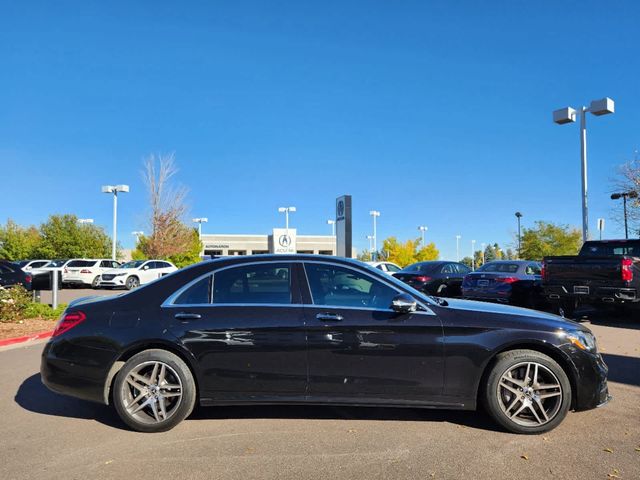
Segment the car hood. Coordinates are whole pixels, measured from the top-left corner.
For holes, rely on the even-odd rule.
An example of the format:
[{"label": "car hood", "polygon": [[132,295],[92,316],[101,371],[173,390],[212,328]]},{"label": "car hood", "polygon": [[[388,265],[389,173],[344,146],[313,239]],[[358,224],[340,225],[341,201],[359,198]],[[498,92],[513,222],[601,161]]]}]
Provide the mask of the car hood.
[{"label": "car hood", "polygon": [[519,317],[523,322],[532,327],[571,330],[589,330],[579,323],[554,314],[513,306],[494,303],[447,298],[448,308],[452,309],[501,315],[512,317]]},{"label": "car hood", "polygon": [[125,268],[127,269],[121,268],[117,268],[115,269],[110,269],[103,272],[102,274],[115,274],[113,275],[122,274],[126,274],[131,273],[137,271],[136,269],[130,268]]}]

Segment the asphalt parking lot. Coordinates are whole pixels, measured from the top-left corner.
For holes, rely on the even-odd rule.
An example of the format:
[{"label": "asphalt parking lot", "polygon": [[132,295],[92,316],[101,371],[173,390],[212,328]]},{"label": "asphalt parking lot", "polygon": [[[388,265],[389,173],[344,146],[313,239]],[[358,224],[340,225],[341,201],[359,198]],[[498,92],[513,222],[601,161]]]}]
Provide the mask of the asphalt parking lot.
[{"label": "asphalt parking lot", "polygon": [[559,428],[541,436],[521,436],[500,432],[483,413],[373,408],[303,407],[233,407],[200,409],[171,432],[149,435],[128,431],[109,407],[52,394],[41,384],[38,371],[42,344],[0,351],[0,469],[0,479],[166,478],[173,476],[186,479],[289,478],[445,478],[456,479],[537,478],[590,479],[605,478],[640,479],[640,321],[594,317],[592,326],[610,371],[610,390],[615,398],[606,408],[570,414]]}]

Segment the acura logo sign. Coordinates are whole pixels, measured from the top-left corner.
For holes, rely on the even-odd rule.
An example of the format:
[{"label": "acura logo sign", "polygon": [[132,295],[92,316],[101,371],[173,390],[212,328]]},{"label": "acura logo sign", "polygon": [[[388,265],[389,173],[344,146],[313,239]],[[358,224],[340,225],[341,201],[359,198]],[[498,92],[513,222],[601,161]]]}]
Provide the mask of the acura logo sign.
[{"label": "acura logo sign", "polygon": [[285,234],[280,236],[278,242],[280,246],[286,248],[290,246],[291,244],[291,238],[290,236]]}]

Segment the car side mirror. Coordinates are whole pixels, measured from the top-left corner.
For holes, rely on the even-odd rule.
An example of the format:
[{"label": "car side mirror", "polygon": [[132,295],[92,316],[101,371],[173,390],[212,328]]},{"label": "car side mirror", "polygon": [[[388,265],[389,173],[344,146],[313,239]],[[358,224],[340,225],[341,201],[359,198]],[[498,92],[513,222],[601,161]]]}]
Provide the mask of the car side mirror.
[{"label": "car side mirror", "polygon": [[147,266],[146,264],[143,268],[143,270],[148,270],[149,268],[148,264]]},{"label": "car side mirror", "polygon": [[402,293],[398,295],[392,300],[391,309],[398,313],[411,313],[417,311],[417,303],[415,299],[411,295]]}]

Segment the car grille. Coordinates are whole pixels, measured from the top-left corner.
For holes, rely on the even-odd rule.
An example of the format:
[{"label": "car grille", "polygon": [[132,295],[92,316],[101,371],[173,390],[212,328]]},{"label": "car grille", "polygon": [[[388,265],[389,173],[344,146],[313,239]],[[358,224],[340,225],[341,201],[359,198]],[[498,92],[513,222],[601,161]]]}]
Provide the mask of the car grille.
[{"label": "car grille", "polygon": [[115,277],[115,275],[111,274],[104,274],[101,276],[102,280],[109,281],[113,280]]}]

